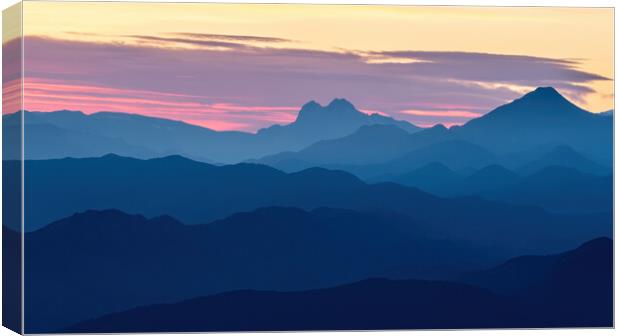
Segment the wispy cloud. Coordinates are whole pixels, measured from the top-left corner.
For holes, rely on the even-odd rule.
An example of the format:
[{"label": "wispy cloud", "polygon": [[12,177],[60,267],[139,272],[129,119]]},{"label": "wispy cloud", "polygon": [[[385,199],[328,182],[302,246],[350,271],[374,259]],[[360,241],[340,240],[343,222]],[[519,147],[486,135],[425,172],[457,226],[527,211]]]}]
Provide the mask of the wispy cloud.
[{"label": "wispy cloud", "polygon": [[143,35],[126,35],[124,37],[140,41],[141,42],[146,42],[151,43],[157,46],[168,47],[173,46],[177,44],[211,48],[215,48],[238,49],[246,47],[246,45],[241,43],[236,43],[232,42],[208,40],[196,39],[177,37],[167,37]]},{"label": "wispy cloud", "polygon": [[174,35],[183,36],[200,39],[213,40],[235,41],[254,42],[278,43],[291,42],[295,42],[292,40],[283,38],[273,37],[259,36],[237,35],[208,34],[200,33],[196,33],[179,32],[175,33],[169,33],[170,35]]},{"label": "wispy cloud", "polygon": [[[136,35],[131,37],[145,44],[103,43],[63,40],[30,36],[26,38],[25,58],[28,65],[27,77],[32,79],[26,109],[50,109],[115,110],[185,120],[214,128],[232,126],[245,130],[254,130],[275,123],[285,123],[294,120],[297,107],[310,100],[328,102],[334,97],[345,97],[365,111],[374,111],[420,123],[460,123],[521,95],[523,91],[538,86],[554,86],[575,101],[592,92],[590,82],[609,79],[579,69],[579,60],[564,60],[529,56],[455,52],[403,51],[335,51],[300,49],[278,45],[290,41],[274,37],[179,33],[171,33],[164,36]],[[390,59],[412,59],[416,62],[389,62]],[[178,48],[183,43],[197,48]],[[371,60],[384,59],[388,62],[376,62]],[[257,43],[273,44],[260,47]]]},{"label": "wispy cloud", "polygon": [[[264,127],[275,123],[288,123],[294,120],[298,108],[294,106],[258,106],[238,105],[234,103],[209,103],[211,97],[176,93],[112,88],[75,83],[70,84],[38,78],[27,78],[24,80],[25,96],[28,110],[41,111],[51,111],[60,109],[64,106],[87,113],[93,113],[101,111],[109,111],[141,114],[184,121],[218,130],[235,130],[254,131],[257,125]],[[16,94],[21,87],[19,81],[13,81],[3,87],[3,94],[10,96]]]},{"label": "wispy cloud", "polygon": [[442,118],[467,118],[467,119],[479,117],[482,115],[479,113],[467,111],[457,110],[423,110],[407,109],[409,110],[401,110],[400,113],[409,115],[418,116],[426,116]]},{"label": "wispy cloud", "polygon": [[125,35],[121,38],[127,38],[136,42],[164,48],[172,48],[182,46],[187,47],[207,49],[224,49],[230,51],[238,51],[242,50],[249,51],[253,48],[262,48],[268,46],[296,42],[292,40],[274,37],[239,35],[206,34],[194,33],[184,33],[169,33],[157,36],[149,35]]}]

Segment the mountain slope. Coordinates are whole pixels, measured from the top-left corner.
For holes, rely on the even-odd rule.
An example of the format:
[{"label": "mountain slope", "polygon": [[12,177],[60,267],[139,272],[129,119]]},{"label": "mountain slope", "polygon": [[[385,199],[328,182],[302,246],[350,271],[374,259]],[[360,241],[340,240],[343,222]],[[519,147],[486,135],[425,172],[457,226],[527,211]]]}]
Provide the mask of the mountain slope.
[{"label": "mountain slope", "polygon": [[570,102],[554,89],[550,87],[537,89],[510,103],[501,106],[481,117],[470,121],[461,127],[451,129],[455,137],[469,141],[479,145],[485,146],[497,153],[515,152],[549,144],[563,144],[574,148],[579,152],[586,153],[603,162],[611,162],[611,154],[613,130],[612,119],[585,111]]},{"label": "mountain slope", "polygon": [[[256,134],[232,131],[219,132],[206,128],[177,121],[132,114],[108,112],[100,112],[87,115],[77,111],[33,112],[24,112],[24,122],[27,129],[26,135],[29,145],[26,149],[26,158],[33,159],[76,157],[91,157],[111,153],[142,158],[149,158],[173,154],[182,155],[206,162],[237,162],[289,150],[298,150],[320,140],[342,137],[351,134],[361,126],[378,124],[393,125],[409,132],[418,132],[419,128],[409,123],[376,114],[368,115],[358,110],[350,103],[343,99],[335,99],[327,106],[323,107],[314,102],[306,104],[300,111],[296,121],[288,125],[277,125],[260,130]],[[3,123],[20,126],[18,113],[3,115]],[[4,128],[16,132],[20,128]]]},{"label": "mountain slope", "polygon": [[394,176],[392,175],[386,175],[378,178],[379,181],[392,181],[406,186],[410,186],[418,188],[427,192],[439,195],[450,195],[451,193],[447,192],[450,188],[461,181],[463,177],[444,165],[438,162],[433,162],[421,167],[413,170],[407,173]]},{"label": "mountain slope", "polygon": [[613,175],[600,176],[581,172],[575,169],[559,166],[549,166],[531,175],[519,179],[518,183],[509,186],[486,190],[479,193],[482,197],[498,201],[524,205],[538,205],[555,212],[588,212],[607,211],[613,208]]},{"label": "mountain slope", "polygon": [[531,174],[547,167],[559,166],[572,168],[586,173],[599,174],[611,173],[611,168],[600,165],[578,153],[573,149],[565,145],[557,146],[552,149],[538,158],[522,166],[519,171],[524,174]]},{"label": "mountain slope", "polygon": [[[353,172],[361,176],[379,176],[390,172],[380,170],[379,164],[395,160],[412,152],[443,143],[469,143],[489,151],[496,157],[491,161],[478,162],[476,168],[492,164],[499,164],[515,169],[525,165],[536,159],[546,151],[555,148],[570,148],[593,161],[593,165],[612,166],[611,153],[613,130],[613,119],[603,115],[591,113],[576,106],[563,97],[554,88],[538,88],[520,98],[499,107],[481,117],[471,120],[464,125],[452,127],[448,130],[441,126],[438,126],[408,135],[390,127],[361,129],[350,136],[314,144],[300,151],[283,153],[263,158],[256,161],[286,170],[307,168],[312,166],[335,167]],[[466,156],[458,153],[449,153],[437,154],[434,160],[454,169],[450,162],[451,158]],[[581,162],[568,160],[568,154],[554,158],[569,163],[579,164]],[[358,166],[373,165],[374,173],[365,172]],[[539,161],[542,165],[526,172],[531,173],[551,164]],[[399,170],[404,174],[413,167],[404,167]]]},{"label": "mountain slope", "polygon": [[[25,161],[25,173],[28,178],[25,187],[25,199],[30,208],[25,224],[27,232],[39,228],[54,220],[68,216],[78,211],[113,208],[148,216],[171,215],[185,223],[194,224],[204,223],[243,211],[250,211],[260,207],[281,206],[311,209],[323,207],[398,213],[409,216],[420,223],[427,230],[447,239],[466,239],[500,247],[507,251],[520,252],[558,249],[592,237],[607,234],[611,228],[611,211],[599,214],[566,216],[549,214],[541,209],[498,204],[473,197],[448,199],[439,198],[418,190],[391,183],[367,184],[350,174],[344,172],[315,168],[288,174],[263,165],[249,164],[214,166],[175,156],[158,159],[140,160],[109,155],[102,158]],[[7,165],[7,176],[19,174],[19,165]],[[544,244],[530,244],[528,239],[544,242]],[[555,234],[560,228],[564,234],[560,238]]]},{"label": "mountain slope", "polygon": [[280,331],[303,330],[361,330],[459,328],[510,327],[528,325],[528,318],[501,298],[481,289],[454,283],[407,280],[372,279],[337,287],[301,292],[238,291],[171,304],[146,306],[84,322],[63,330],[67,332],[90,332],[207,331]]},{"label": "mountain slope", "polygon": [[129,215],[116,210],[88,211],[59,220],[25,236],[26,297],[26,332],[44,332],[109,312],[122,310],[143,304],[174,301],[238,289],[295,290],[326,287],[376,276],[403,277],[424,277],[450,274],[491,264],[486,250],[455,242],[433,239],[424,234],[417,223],[401,215],[360,212],[350,210],[321,208],[309,212],[294,208],[269,207],[234,215],[208,224],[187,226],[166,215],[150,219],[138,215]]},{"label": "mountain slope", "polygon": [[[28,145],[24,152],[26,158],[34,158],[45,159],[70,156],[79,157],[100,156],[112,152],[122,155],[140,158],[156,157],[158,152],[142,147],[128,144],[124,140],[103,135],[95,134],[77,130],[69,130],[47,122],[26,123],[24,135],[25,141]],[[11,138],[20,137],[22,124],[18,120],[19,114],[3,115],[3,131],[6,137]],[[15,160],[20,158],[21,152],[5,146],[6,152],[4,159]],[[26,113],[26,120],[30,120],[30,113]],[[58,113],[60,114],[68,114],[68,112]]]},{"label": "mountain slope", "polygon": [[285,171],[298,170],[315,166],[339,166],[379,164],[391,160],[396,159],[412,151],[435,143],[447,135],[447,129],[440,125],[413,133],[409,133],[393,125],[369,125],[363,126],[351,135],[336,139],[320,141],[296,152],[285,152],[263,157],[252,162],[266,164]]},{"label": "mountain slope", "polygon": [[546,167],[529,175],[520,175],[499,165],[491,165],[475,171],[469,175],[459,174],[438,163],[432,163],[423,167],[401,175],[385,175],[369,181],[393,181],[407,186],[414,187],[438,196],[449,197],[473,195],[482,197],[486,199],[516,205],[539,206],[553,212],[574,213],[605,212],[613,208],[613,180],[612,175],[597,175],[584,173],[572,168],[561,166],[551,166],[540,165]]},{"label": "mountain slope", "polygon": [[257,291],[253,290],[236,291],[169,304],[160,304],[140,307],[123,312],[110,314],[74,325],[63,330],[69,332],[229,331],[343,330],[483,328],[613,327],[613,247],[610,238],[600,238],[588,242],[573,250],[552,256],[525,256],[513,259],[491,270],[469,275],[466,280],[505,294],[495,294],[479,288],[457,283],[433,281],[372,279],[346,285],[316,290],[289,292]]},{"label": "mountain slope", "polygon": [[573,250],[559,254],[544,256],[524,256],[512,259],[492,269],[468,274],[461,279],[468,283],[487,288],[497,293],[513,297],[524,303],[537,306],[548,314],[550,322],[555,326],[611,326],[613,321],[613,241],[608,238],[599,238],[587,242]]},{"label": "mountain slope", "polygon": [[287,152],[265,157],[255,162],[257,162],[281,168],[286,161],[296,160],[310,163],[314,165],[330,164],[335,162],[343,164],[357,164],[376,163],[397,157],[399,153],[406,151],[411,134],[393,125],[371,125],[369,126],[363,126],[353,134],[339,139],[326,140],[320,141],[298,152]]},{"label": "mountain slope", "polygon": [[263,137],[270,138],[274,140],[282,140],[287,139],[296,143],[297,147],[311,144],[323,139],[329,139],[342,137],[352,133],[362,126],[379,124],[380,125],[393,125],[407,132],[414,132],[421,129],[405,121],[399,121],[377,114],[368,115],[356,109],[355,106],[345,99],[334,99],[326,106],[322,106],[314,101],[306,103],[300,110],[296,119],[293,123],[286,125],[276,125],[259,130],[257,134]]},{"label": "mountain slope", "polygon": [[335,169],[341,169],[352,173],[361,178],[368,179],[376,178],[387,175],[401,175],[434,162],[440,163],[450,169],[455,170],[460,170],[481,168],[494,162],[496,156],[484,148],[469,142],[460,140],[450,140],[433,143],[410,151],[394,159],[379,164],[357,165],[327,165],[324,167]]}]

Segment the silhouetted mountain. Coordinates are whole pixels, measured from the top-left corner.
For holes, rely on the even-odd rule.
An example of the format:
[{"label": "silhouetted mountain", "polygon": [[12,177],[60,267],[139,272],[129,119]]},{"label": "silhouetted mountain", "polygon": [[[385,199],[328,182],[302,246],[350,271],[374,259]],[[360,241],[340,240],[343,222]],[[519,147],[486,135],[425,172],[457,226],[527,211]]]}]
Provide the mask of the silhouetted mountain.
[{"label": "silhouetted mountain", "polygon": [[2,325],[17,333],[22,333],[22,299],[21,295],[22,291],[22,242],[20,233],[3,225],[2,230]]},{"label": "silhouetted mountain", "polygon": [[[261,130],[256,134],[237,132],[219,132],[175,121],[118,113],[105,112],[86,115],[78,112],[62,111],[51,113],[26,112],[26,125],[34,125],[28,135],[31,145],[27,151],[27,157],[34,158],[97,156],[109,152],[141,158],[178,154],[205,162],[236,162],[253,159],[288,171],[317,166],[342,166],[375,164],[389,160],[429,145],[454,141],[465,141],[489,150],[498,157],[513,157],[514,153],[533,150],[546,146],[568,145],[603,166],[611,166],[612,118],[580,109],[551,88],[539,88],[508,104],[501,106],[481,117],[473,120],[461,127],[452,127],[449,131],[440,126],[421,132],[413,125],[376,114],[368,115],[359,111],[345,99],[336,99],[324,107],[314,102],[307,103],[301,110],[296,121],[288,125],[276,125]],[[360,128],[369,125],[395,126],[390,131],[389,127],[367,128],[348,138]],[[527,163],[496,161],[482,164],[500,163],[512,167]],[[401,129],[412,134],[407,138]],[[5,122],[14,117],[6,114]],[[335,140],[315,144],[323,140]]]},{"label": "silhouetted mountain", "polygon": [[[25,141],[28,145],[24,152],[26,158],[33,158],[44,159],[71,156],[76,157],[83,157],[100,156],[112,152],[122,155],[143,158],[157,156],[155,151],[128,143],[121,139],[80,130],[67,129],[67,127],[56,125],[65,123],[69,126],[73,116],[77,118],[87,117],[78,112],[64,111],[60,111],[49,114],[58,118],[57,123],[48,123],[46,118],[35,113],[25,112],[25,128],[28,132],[24,132]],[[9,137],[14,137],[21,134],[22,125],[19,120],[20,114],[3,115],[3,132]],[[15,160],[21,158],[21,151],[9,151],[3,156],[5,160]]]},{"label": "silhouetted mountain", "polygon": [[[581,109],[568,101],[552,88],[539,88],[508,104],[501,106],[481,117],[470,121],[463,126],[452,127],[448,130],[441,125],[411,134],[388,127],[376,127],[361,129],[350,136],[314,144],[300,151],[283,153],[262,158],[255,161],[288,171],[297,170],[314,166],[343,169],[364,177],[394,174],[391,170],[383,171],[379,164],[386,163],[426,147],[437,146],[442,143],[466,143],[476,145],[496,155],[491,161],[488,157],[482,162],[477,162],[474,168],[479,168],[492,164],[500,164],[513,168],[518,168],[536,159],[548,149],[571,147],[603,166],[611,167],[612,119],[599,114],[594,114]],[[462,158],[465,154],[454,156],[452,151],[436,154],[432,161],[440,162],[453,169],[461,170],[460,163],[455,165],[448,161]],[[409,166],[400,170],[400,174],[406,173],[416,167]],[[366,170],[357,166],[373,165]],[[539,165],[536,170],[545,168]]]},{"label": "silhouetted mountain", "polygon": [[525,174],[530,174],[540,170],[546,167],[557,166],[569,167],[586,173],[597,174],[604,174],[611,173],[611,168],[602,166],[586,158],[568,146],[563,145],[555,147],[551,150],[540,157],[521,167],[519,171]]},{"label": "silhouetted mountain", "polygon": [[494,269],[468,275],[465,280],[487,287],[502,294],[493,294],[482,289],[457,283],[432,281],[372,279],[331,288],[292,292],[282,292],[247,290],[230,292],[176,303],[145,306],[79,323],[62,331],[69,332],[91,332],[110,333],[114,332],[195,331],[269,331],[304,330],[346,330],[492,328],[613,327],[613,247],[610,238],[600,238],[584,244],[575,250],[552,256],[526,256],[513,259]]},{"label": "silhouetted mountain", "polygon": [[472,194],[477,194],[484,191],[510,187],[514,185],[520,180],[520,176],[514,172],[500,165],[494,164],[495,165],[490,165],[476,171],[465,178],[460,186],[461,190],[467,190],[467,193]]},{"label": "silhouetted mountain", "polygon": [[446,171],[447,167],[436,164],[432,164],[406,174],[386,179],[393,181],[409,186],[419,188],[430,193],[442,196],[449,197],[468,195],[479,195],[486,191],[494,191],[498,189],[503,189],[516,184],[520,180],[520,176],[513,172],[499,165],[490,165],[474,171],[468,175],[461,173],[460,174],[450,170]]},{"label": "silhouetted mountain", "polygon": [[[447,129],[441,125],[419,131],[414,136],[393,125],[373,125],[369,126],[363,126],[356,132],[346,137],[318,142],[298,152],[286,152],[264,157],[251,162],[266,164],[285,171],[293,171],[316,166],[323,166],[328,167],[332,166],[345,168],[350,165],[361,165],[378,164],[401,157],[414,150],[422,148],[435,143],[447,134]],[[374,174],[381,173],[375,170]]]},{"label": "silhouetted mountain", "polygon": [[488,199],[520,205],[538,205],[555,212],[587,212],[608,211],[613,208],[613,179],[612,175],[601,176],[586,174],[571,168],[556,166],[550,166],[529,176],[520,179],[518,183],[505,187],[499,187],[493,190],[488,190],[479,194]]},{"label": "silhouetted mountain", "polygon": [[530,175],[521,176],[510,170],[498,165],[491,165],[475,171],[469,175],[459,174],[438,163],[433,163],[402,175],[387,175],[369,180],[374,182],[385,181],[393,181],[407,186],[414,187],[438,196],[449,197],[475,195],[491,200],[518,205],[539,206],[554,212],[574,213],[605,212],[612,209],[613,190],[612,175],[602,176],[583,173],[572,168],[557,166],[549,166]]},{"label": "silhouetted mountain", "polygon": [[441,163],[433,162],[422,167],[401,175],[393,176],[388,175],[380,177],[378,177],[378,181],[392,181],[403,185],[415,187],[430,193],[442,195],[447,195],[446,190],[461,182],[463,177]]},{"label": "silhouetted mountain", "polygon": [[167,215],[149,219],[139,215],[128,215],[116,210],[86,211],[55,222],[35,232],[27,233],[26,239],[26,332],[47,332],[89,318],[146,304],[175,301],[237,289],[296,290],[327,287],[377,276],[400,277],[423,277],[452,274],[494,263],[497,257],[488,255],[488,250],[469,245],[433,239],[422,233],[417,223],[402,215],[358,212],[349,210],[321,208],[308,212],[299,209],[269,207],[246,213],[241,213],[204,225],[185,226]]},{"label": "silhouetted mountain", "polygon": [[353,134],[339,139],[320,141],[298,152],[286,152],[266,157],[255,161],[288,171],[286,163],[291,161],[306,162],[307,167],[333,163],[346,164],[359,164],[378,163],[398,157],[402,153],[407,151],[409,146],[410,133],[392,125],[372,125],[363,126]]},{"label": "silhouetted mountain", "polygon": [[323,139],[338,138],[352,133],[362,126],[377,124],[394,125],[408,132],[414,132],[419,130],[419,128],[405,121],[397,121],[392,118],[376,114],[369,115],[358,110],[351,103],[345,99],[334,99],[326,106],[322,106],[314,101],[307,102],[301,109],[295,121],[288,125],[276,125],[263,129],[259,130],[258,134],[276,137],[282,137],[291,138],[295,141],[303,142],[307,145]]},{"label": "silhouetted mountain", "polygon": [[488,148],[497,153],[504,153],[515,152],[547,144],[563,144],[575,148],[578,152],[587,153],[600,162],[611,162],[613,137],[613,124],[611,119],[584,110],[576,106],[567,100],[552,88],[539,88],[510,103],[501,106],[481,117],[470,121],[463,126],[450,129],[454,136]]},{"label": "silhouetted mountain", "polygon": [[457,140],[449,140],[449,141],[434,143],[411,151],[397,158],[380,164],[358,165],[328,165],[325,167],[336,169],[341,169],[352,173],[362,178],[374,178],[387,175],[400,175],[422,167],[431,163],[438,162],[453,170],[474,169],[483,167],[490,164],[494,161],[495,157],[492,153],[481,147],[465,141]]},{"label": "silhouetted mountain", "polygon": [[303,330],[354,330],[482,328],[527,326],[532,324],[525,311],[521,311],[502,298],[480,289],[455,283],[408,280],[369,279],[364,281],[331,288],[299,292],[276,292],[245,290],[185,301],[173,304],[146,306],[84,322],[63,330],[65,332],[132,332],[167,331],[183,332],[200,331],[280,331]]},{"label": "silhouetted mountain", "polygon": [[[240,211],[248,211],[267,206],[286,206],[310,209],[325,207],[369,211],[393,212],[407,215],[424,226],[427,231],[450,240],[468,240],[496,246],[515,253],[551,251],[597,236],[607,234],[611,229],[611,209],[602,214],[584,215],[551,215],[540,209],[499,204],[473,197],[449,199],[442,199],[418,190],[391,183],[367,184],[345,172],[314,168],[290,174],[265,166],[253,164],[242,164],[227,166],[214,166],[175,156],[157,159],[141,160],[108,155],[100,158],[26,161],[25,200],[31,210],[26,217],[26,230],[30,231],[39,228],[56,219],[68,216],[77,211],[113,208],[148,216],[171,215],[188,224],[202,223],[225,217]],[[529,244],[527,239],[536,239],[546,244]],[[17,164],[8,176],[19,173]],[[556,230],[562,230],[562,237],[557,237]]]},{"label": "silhouetted mountain", "polygon": [[537,307],[548,314],[550,326],[567,327],[612,326],[613,322],[613,241],[608,238],[599,238],[585,243],[576,249],[564,253],[546,256],[524,256],[512,259],[501,265],[488,270],[466,274],[463,281],[490,289],[499,294],[513,297],[526,304]]},{"label": "silhouetted mountain", "polygon": [[494,161],[494,155],[479,146],[463,141],[449,141],[442,142],[418,149],[411,152],[402,157],[386,163],[387,166],[393,167],[392,171],[405,171],[432,162],[441,162],[451,169],[457,169],[484,167]]},{"label": "silhouetted mountain", "polygon": [[[345,99],[336,99],[324,108],[314,102],[306,104],[301,110],[296,121],[288,125],[277,125],[261,130],[256,134],[232,131],[220,132],[178,121],[132,114],[108,112],[101,112],[88,115],[78,111],[34,112],[25,112],[24,120],[26,140],[29,144],[25,158],[36,159],[75,157],[92,157],[110,153],[141,158],[149,158],[174,154],[182,155],[206,162],[236,162],[289,150],[298,150],[320,140],[342,137],[352,133],[363,125],[383,124],[396,126],[410,132],[416,132],[419,128],[405,121],[400,121],[376,114],[368,115],[359,111]],[[3,115],[3,122],[15,126],[4,129],[14,133],[20,130],[19,113]],[[13,160],[18,157],[6,157]]]}]

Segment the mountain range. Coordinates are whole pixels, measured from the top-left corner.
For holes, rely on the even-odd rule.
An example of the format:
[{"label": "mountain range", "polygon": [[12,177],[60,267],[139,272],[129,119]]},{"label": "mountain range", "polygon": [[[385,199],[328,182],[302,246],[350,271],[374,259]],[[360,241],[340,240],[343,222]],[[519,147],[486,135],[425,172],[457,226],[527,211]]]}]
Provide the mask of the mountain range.
[{"label": "mountain range", "polygon": [[[81,322],[63,330],[69,332],[91,332],[216,331],[348,330],[360,330],[462,328],[611,327],[613,323],[612,241],[606,237],[587,242],[574,250],[551,256],[526,256],[511,260],[495,268],[472,275],[470,281],[477,284],[472,286],[454,282],[406,280],[371,279],[330,288],[293,292],[244,290],[197,298],[171,304],[148,305]],[[494,287],[507,282],[520,289],[519,296],[496,294]]]},{"label": "mountain range", "polygon": [[[24,250],[24,279],[17,258],[3,264],[3,289],[17,291],[24,280],[26,332],[208,331],[514,327],[599,327],[612,325],[612,255],[613,213],[613,114],[593,114],[574,105],[552,88],[539,88],[462,126],[421,128],[378,114],[365,114],[343,99],[335,99],[325,107],[311,101],[303,106],[292,124],[271,126],[254,133],[218,131],[170,120],[107,111],[87,115],[77,111],[27,112],[3,116],[3,195],[3,254]],[[20,161],[21,119],[25,119],[24,161]],[[18,325],[21,317],[8,314],[5,320]],[[25,234],[21,246],[22,195]],[[20,301],[14,294],[3,302]]]},{"label": "mountain range", "polygon": [[[185,225],[170,216],[161,216],[148,219],[140,215],[130,215],[117,210],[85,211],[51,223],[43,228],[25,235],[25,285],[28,290],[25,295],[26,323],[29,333],[53,330],[114,311],[122,311],[138,305],[175,301],[240,289],[295,291],[329,287],[375,277],[388,277],[394,279],[461,279],[460,274],[467,274],[463,281],[473,283],[482,282],[480,273],[463,273],[498,263],[508,255],[495,248],[466,239],[461,240],[438,238],[421,222],[396,213],[365,212],[345,209],[323,208],[307,211],[295,208],[267,207],[248,212],[242,212],[204,225]],[[542,241],[538,238],[537,244],[542,245],[552,240]],[[513,234],[512,239],[525,239]]]},{"label": "mountain range", "polygon": [[[296,207],[309,210],[322,207],[369,211],[390,212],[406,215],[423,224],[428,232],[433,232],[447,239],[470,240],[515,252],[539,252],[561,249],[594,236],[607,235],[611,229],[611,209],[600,213],[563,215],[549,213],[540,208],[518,206],[487,201],[477,197],[447,198],[437,197],[417,189],[393,183],[369,184],[346,172],[319,168],[312,168],[294,173],[286,173],[264,165],[244,164],[216,166],[176,156],[144,160],[108,155],[100,158],[77,159],[33,160],[25,161],[24,173],[27,177],[24,196],[30,210],[25,223],[26,231],[33,231],[59,218],[90,209],[114,209],[151,216],[170,215],[188,224],[200,224],[229,216],[235,213],[270,206]],[[8,178],[20,172],[20,161],[7,161],[4,165]],[[527,238],[546,242],[534,245],[526,242]],[[562,230],[562,237],[555,236],[556,230]]]},{"label": "mountain range", "polygon": [[[368,114],[361,112],[345,99],[335,99],[325,107],[311,100],[301,108],[295,121],[287,125],[275,125],[259,130],[256,134],[234,131],[218,132],[210,129],[176,121],[122,113],[103,112],[87,115],[77,111],[37,112],[24,112],[24,119],[29,131],[26,135],[28,145],[25,152],[27,159],[40,159],[74,157],[95,157],[110,153],[139,158],[152,158],[175,154],[210,163],[235,163],[246,161],[264,163],[288,171],[317,166],[329,167],[368,166],[397,164],[418,151],[431,151],[433,146],[443,146],[446,153],[441,159],[446,160],[452,158],[459,165],[471,165],[464,154],[453,157],[453,152],[460,152],[463,146],[493,155],[485,159],[513,168],[527,163],[540,153],[541,148],[548,150],[560,146],[569,147],[607,170],[611,167],[612,149],[613,114],[606,113],[596,114],[584,110],[571,103],[552,88],[539,88],[523,96],[461,126],[455,126],[448,129],[440,125],[427,129],[377,114]],[[20,114],[3,115],[6,136],[20,131]],[[18,153],[14,153],[7,158],[16,159]],[[350,171],[365,169],[354,167]],[[449,167],[451,162],[441,162]],[[12,154],[9,147],[5,153]]]},{"label": "mountain range", "polygon": [[512,102],[504,105],[483,116],[472,120],[461,126],[455,126],[448,129],[440,125],[411,134],[402,131],[388,125],[372,125],[361,128],[356,132],[346,137],[318,142],[299,151],[279,153],[251,161],[269,165],[285,171],[294,171],[316,166],[346,170],[363,178],[374,178],[386,174],[402,174],[433,162],[438,162],[454,170],[479,169],[490,164],[499,164],[514,169],[523,169],[530,173],[550,165],[564,165],[575,168],[587,168],[587,172],[610,172],[612,163],[613,118],[608,115],[594,114],[581,109],[568,101],[552,88],[539,88]]},{"label": "mountain range", "polygon": [[184,225],[168,215],[148,219],[139,215],[130,215],[117,210],[85,211],[54,222],[41,229],[25,234],[26,310],[28,332],[51,330],[85,319],[147,303],[167,302],[238,289],[295,290],[327,287],[377,276],[386,276],[399,278],[445,276],[500,261],[500,255],[489,256],[488,250],[468,243],[434,238],[425,232],[416,221],[402,215],[341,209],[320,208],[310,211],[293,208],[267,207],[248,212],[243,212],[203,225]]},{"label": "mountain range", "polygon": [[[88,115],[78,111],[34,112],[25,111],[23,115],[25,125],[28,130],[25,134],[27,146],[25,153],[26,159],[38,159],[99,156],[111,153],[140,158],[150,158],[176,154],[207,162],[234,163],[253,158],[288,150],[298,150],[320,140],[342,137],[348,135],[364,125],[393,125],[408,132],[417,132],[419,128],[407,122],[397,120],[377,114],[367,114],[358,110],[349,102],[343,99],[334,99],[329,105],[322,106],[313,101],[306,104],[301,108],[295,121],[286,125],[276,125],[260,130],[256,134],[236,131],[218,131],[177,121],[132,114],[109,112],[101,112]],[[21,132],[21,113],[3,115],[4,132],[9,135]],[[9,148],[5,148],[5,159],[17,159],[20,153],[12,153]]]},{"label": "mountain range", "polygon": [[374,183],[389,181],[417,188],[435,195],[447,197],[474,195],[490,200],[518,205],[540,206],[550,211],[567,213],[607,211],[613,207],[613,178],[612,174],[598,175],[584,172],[577,169],[562,165],[542,165],[541,169],[531,173],[512,171],[500,165],[490,165],[471,172],[461,172],[455,171],[438,162],[433,162],[404,174],[396,175],[385,175],[369,180]]}]

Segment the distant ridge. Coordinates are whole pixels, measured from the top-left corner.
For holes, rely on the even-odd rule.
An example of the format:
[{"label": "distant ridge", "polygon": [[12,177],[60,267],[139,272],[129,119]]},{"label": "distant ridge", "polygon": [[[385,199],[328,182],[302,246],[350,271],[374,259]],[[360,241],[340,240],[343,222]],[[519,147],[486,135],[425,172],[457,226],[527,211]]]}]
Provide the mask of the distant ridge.
[{"label": "distant ridge", "polygon": [[[219,163],[235,163],[289,150],[299,150],[318,141],[348,136],[363,125],[393,125],[408,132],[417,132],[420,128],[407,122],[376,114],[369,115],[358,110],[346,99],[334,99],[330,104],[324,107],[313,101],[305,104],[301,109],[295,121],[287,125],[276,125],[259,130],[256,134],[234,131],[218,131],[178,121],[118,112],[99,112],[88,115],[78,111],[63,110],[52,112],[35,112],[25,111],[25,123],[28,130],[25,135],[29,144],[25,154],[27,159],[41,159],[71,157],[94,157],[109,153],[140,158],[150,158],[173,154],[178,154],[204,162]],[[20,114],[3,115],[4,129],[7,137],[20,132]],[[5,159],[16,159],[21,155],[5,145]]]},{"label": "distant ridge", "polygon": [[[260,158],[256,161],[289,171],[315,166],[343,169],[365,178],[373,178],[388,174],[403,174],[415,168],[410,162],[417,161],[422,165],[435,161],[453,169],[477,169],[490,164],[502,164],[516,170],[539,157],[544,149],[558,147],[570,148],[604,167],[611,167],[613,126],[610,118],[604,118],[597,114],[591,113],[576,106],[551,87],[540,87],[461,126],[455,126],[447,129],[440,124],[411,134],[395,129],[394,125],[375,125],[363,127],[348,136],[315,143],[301,150],[284,152]],[[493,160],[486,159],[479,162],[467,159],[464,143],[471,150],[477,145],[479,153],[486,151],[495,156]],[[445,146],[443,155],[436,151],[434,158],[427,154],[428,160],[422,160],[420,156],[424,150],[430,150],[441,143],[453,145]],[[312,108],[319,108],[316,103]]]},{"label": "distant ridge", "polygon": [[[540,240],[555,237],[541,248],[548,249],[568,243],[551,234],[560,226],[565,233],[575,230],[575,234],[567,237],[569,242],[591,232],[607,233],[610,213],[575,216],[557,216],[540,209],[501,204],[476,198],[441,198],[416,189],[392,183],[368,184],[346,171],[314,167],[290,174],[264,165],[246,163],[233,165],[217,166],[194,161],[177,156],[155,159],[141,160],[110,155],[101,158],[38,160],[27,161],[25,170],[30,182],[24,187],[29,203],[37,212],[30,213],[26,225],[26,231],[33,231],[58,218],[69,216],[77,211],[112,208],[130,212],[137,212],[147,216],[170,215],[187,224],[197,224],[207,222],[239,212],[269,206],[297,207],[303,209],[322,207],[384,212],[395,212],[411,216],[450,237],[462,239],[480,239],[502,245],[503,250],[538,248],[542,246],[531,246],[524,240],[512,240],[516,236],[536,233]],[[2,167],[6,179],[13,179],[20,172],[19,161],[9,161]],[[454,225],[456,219],[470,223],[467,227]],[[589,229],[579,232],[586,220]],[[486,236],[477,236],[480,231],[486,231]],[[63,190],[63,197],[58,197],[58,190]]]},{"label": "distant ridge", "polygon": [[496,152],[517,152],[551,144],[561,144],[569,146],[580,152],[587,153],[601,161],[611,161],[613,126],[609,119],[587,111],[577,106],[566,99],[556,89],[549,87],[543,87],[535,90],[507,104],[500,106],[479,118],[471,120],[461,127],[454,128],[453,135],[470,141]]},{"label": "distant ridge", "polygon": [[[60,111],[52,113],[26,112],[28,150],[25,157],[32,159],[71,157],[96,157],[110,152],[129,157],[148,158],[177,154],[197,160],[216,164],[248,161],[264,163],[289,172],[315,166],[335,168],[357,173],[381,167],[361,167],[397,161],[409,153],[442,143],[468,143],[492,154],[503,161],[480,162],[466,169],[476,169],[483,165],[498,163],[515,170],[530,162],[542,148],[567,146],[603,167],[612,167],[612,153],[613,119],[589,112],[576,106],[551,87],[543,87],[535,90],[461,126],[455,126],[448,129],[440,125],[425,129],[378,114],[367,114],[360,111],[347,99],[337,98],[324,107],[313,100],[303,105],[295,121],[287,125],[276,125],[259,130],[257,134],[238,132],[219,132],[179,122],[136,115],[104,112],[87,115],[73,111]],[[20,132],[12,115],[4,115],[6,136]],[[431,159],[454,169],[462,168],[449,163],[452,158],[446,152]],[[378,171],[359,175],[376,177],[390,172]],[[5,146],[8,158],[19,155]],[[399,170],[404,173],[414,168],[410,166]],[[458,147],[451,150],[459,154]]]}]

